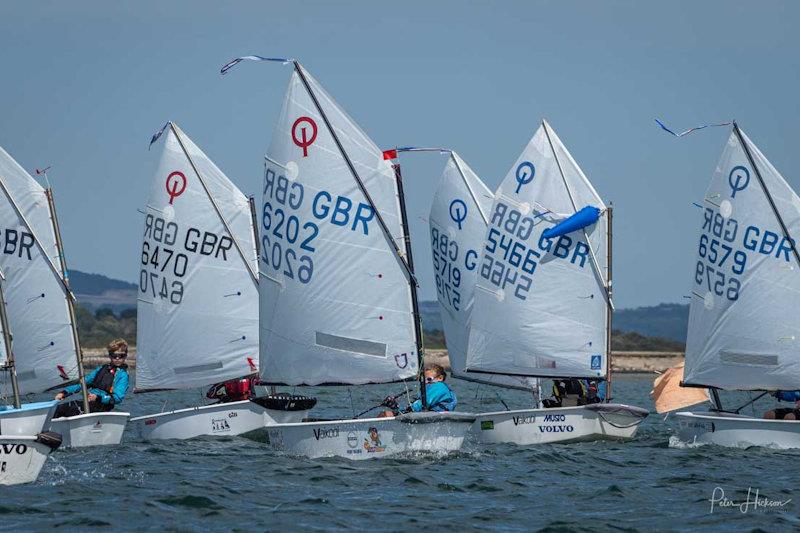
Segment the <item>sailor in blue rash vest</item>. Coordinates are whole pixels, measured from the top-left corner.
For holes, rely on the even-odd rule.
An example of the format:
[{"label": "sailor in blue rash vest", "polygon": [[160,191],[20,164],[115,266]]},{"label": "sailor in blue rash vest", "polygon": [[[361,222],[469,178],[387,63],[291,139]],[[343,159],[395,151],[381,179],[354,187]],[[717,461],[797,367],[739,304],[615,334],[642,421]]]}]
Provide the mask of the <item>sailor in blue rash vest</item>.
[{"label": "sailor in blue rash vest", "polygon": [[[457,398],[455,392],[445,383],[446,373],[443,367],[435,364],[426,367],[424,372],[426,387],[426,405],[423,410],[421,399],[418,399],[405,408],[402,413],[427,411],[444,412],[455,410],[457,403]],[[383,405],[392,409],[392,411],[384,411],[378,417],[396,416],[397,407],[396,398],[392,397],[388,397],[384,401]]]},{"label": "sailor in blue rash vest", "polygon": [[795,402],[794,408],[780,408],[768,411],[764,415],[764,419],[791,420],[800,420],[800,390],[796,391],[777,391],[772,393],[779,401],[790,402]]},{"label": "sailor in blue rash vest", "polygon": [[[90,412],[107,412],[112,410],[124,400],[129,384],[129,378],[125,361],[127,357],[128,345],[124,339],[115,339],[108,344],[109,363],[98,367],[85,378],[88,391],[89,406]],[[83,401],[73,401],[66,403],[60,404],[54,414],[53,418],[73,416],[83,414]],[[55,400],[61,400],[81,390],[80,383],[66,387],[55,396]]]}]

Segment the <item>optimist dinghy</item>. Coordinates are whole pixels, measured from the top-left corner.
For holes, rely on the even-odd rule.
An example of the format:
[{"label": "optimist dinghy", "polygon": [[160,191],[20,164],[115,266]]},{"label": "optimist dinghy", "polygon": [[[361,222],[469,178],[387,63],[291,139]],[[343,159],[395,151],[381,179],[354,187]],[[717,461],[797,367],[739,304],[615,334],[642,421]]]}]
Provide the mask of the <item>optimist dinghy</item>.
[{"label": "optimist dinghy", "polygon": [[[203,387],[223,381],[244,377],[257,372],[258,348],[258,296],[256,224],[251,202],[176,124],[169,122],[167,126],[163,153],[154,179],[146,210],[140,269],[137,341],[136,392]],[[137,435],[144,440],[193,438],[202,435],[240,435],[274,423],[299,422],[316,401],[312,398],[284,394],[193,407],[137,417],[131,420]]]},{"label": "optimist dinghy", "polygon": [[[4,290],[9,326],[14,336],[13,347],[19,394],[34,394],[57,389],[76,379],[83,383],[83,371],[73,307],[74,296],[70,290],[51,192],[42,187],[12,158],[0,148],[0,219],[3,227],[4,253],[0,255],[0,266],[6,278]],[[98,442],[119,442],[128,415],[123,413],[96,413],[49,422],[57,402],[42,402],[38,404],[23,404],[24,414],[12,409],[0,410],[0,422],[4,434],[34,435],[49,425],[52,430],[62,434],[65,446]]]},{"label": "optimist dinghy", "polygon": [[[401,180],[381,151],[297,61],[284,60],[293,64],[294,70],[267,157],[261,210],[260,299],[260,370],[263,380],[289,385],[360,385],[414,380],[420,373],[422,344],[414,274]],[[310,457],[337,456],[352,459],[364,459],[414,451],[447,452],[459,449],[474,419],[474,415],[428,412],[373,419],[345,419],[276,425],[265,428],[266,439],[272,449]],[[223,68],[223,72],[239,62],[239,58]]]},{"label": "optimist dinghy", "polygon": [[51,432],[45,432],[34,436],[16,436],[0,435],[0,485],[14,485],[28,483],[36,481],[49,454],[61,444],[61,436]]},{"label": "optimist dinghy", "polygon": [[[611,208],[606,206],[548,123],[543,123],[500,185],[489,207],[490,195],[470,193],[479,181],[473,172],[468,180],[461,172],[446,177],[430,215],[432,237],[438,232],[438,252],[433,255],[444,273],[459,268],[465,299],[460,309],[447,296],[447,283],[454,284],[456,276],[443,277],[439,300],[443,315],[456,318],[445,322],[449,352],[451,337],[457,339],[455,365],[465,364],[455,372],[482,378],[506,377],[501,386],[516,386],[532,378],[574,378],[606,381],[606,402],[611,398],[610,334],[611,330]],[[636,407],[605,402],[581,406],[479,413],[473,429],[479,442],[529,444],[632,438],[649,411]],[[468,216],[461,224],[451,214],[451,206],[460,199]],[[479,232],[486,238],[476,241],[475,235]],[[462,253],[450,255],[461,245]]]},{"label": "optimist dinghy", "polygon": [[699,234],[687,339],[684,386],[709,388],[714,406],[708,413],[678,412],[675,416],[679,438],[682,442],[713,444],[731,447],[767,446],[781,448],[800,448],[800,421],[768,420],[738,414],[743,409],[724,409],[718,390],[769,391],[800,389],[800,316],[795,310],[800,297],[800,258],[795,242],[800,229],[800,198],[761,152],[735,123],[706,193],[698,220]]}]

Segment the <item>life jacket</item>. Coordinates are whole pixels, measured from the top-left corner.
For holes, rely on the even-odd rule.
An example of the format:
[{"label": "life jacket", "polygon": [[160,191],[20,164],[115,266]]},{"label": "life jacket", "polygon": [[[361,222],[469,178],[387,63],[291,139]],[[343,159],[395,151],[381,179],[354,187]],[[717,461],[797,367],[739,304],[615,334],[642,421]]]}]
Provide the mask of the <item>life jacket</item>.
[{"label": "life jacket", "polygon": [[111,364],[105,364],[101,368],[94,377],[91,383],[86,384],[92,388],[101,390],[109,394],[113,394],[113,386],[116,374],[121,369],[127,372],[127,365],[123,365],[118,368]]},{"label": "life jacket", "polygon": [[553,381],[552,391],[553,393],[551,398],[542,400],[543,407],[550,408],[566,406],[585,405],[587,395],[586,386],[581,380],[572,378],[573,379],[558,379]]},{"label": "life jacket", "polygon": [[206,396],[210,399],[216,399],[222,402],[229,402],[247,400],[254,394],[254,377],[244,377],[246,378],[234,379],[214,385],[208,390]]},{"label": "life jacket", "polygon": [[602,402],[604,398],[599,388],[598,382],[593,380],[588,380],[585,382],[586,390],[586,400],[585,400],[587,404],[600,403]]},{"label": "life jacket", "polygon": [[583,382],[578,379],[563,379],[553,381],[553,397],[562,398],[567,395],[574,395],[580,398],[586,398],[586,388]]}]

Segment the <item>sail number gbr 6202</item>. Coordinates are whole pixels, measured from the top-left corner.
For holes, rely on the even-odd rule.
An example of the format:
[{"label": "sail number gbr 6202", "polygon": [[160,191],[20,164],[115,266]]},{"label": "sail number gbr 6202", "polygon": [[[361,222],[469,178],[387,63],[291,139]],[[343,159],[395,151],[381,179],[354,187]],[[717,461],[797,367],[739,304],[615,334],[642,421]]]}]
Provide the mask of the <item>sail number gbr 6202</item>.
[{"label": "sail number gbr 6202", "polygon": [[212,257],[226,261],[234,243],[230,237],[192,227],[183,232],[177,223],[147,213],[145,221],[145,226],[141,260],[142,267],[140,272],[139,287],[140,292],[156,299],[166,300],[174,304],[180,304],[184,295],[184,286],[183,281],[189,265],[189,258],[192,254]]}]

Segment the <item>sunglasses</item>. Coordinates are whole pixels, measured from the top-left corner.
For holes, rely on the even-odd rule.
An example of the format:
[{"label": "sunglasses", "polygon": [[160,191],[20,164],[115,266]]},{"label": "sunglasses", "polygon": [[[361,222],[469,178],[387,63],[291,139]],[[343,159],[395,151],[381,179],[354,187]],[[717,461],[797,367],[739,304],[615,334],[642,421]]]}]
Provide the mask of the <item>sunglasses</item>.
[{"label": "sunglasses", "polygon": [[127,356],[127,354],[121,354],[111,353],[113,354],[109,354],[109,358],[114,359],[125,359]]},{"label": "sunglasses", "polygon": [[437,378],[426,377],[425,379],[425,383],[433,383],[436,379]]}]

